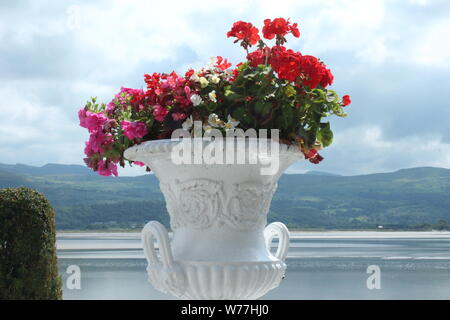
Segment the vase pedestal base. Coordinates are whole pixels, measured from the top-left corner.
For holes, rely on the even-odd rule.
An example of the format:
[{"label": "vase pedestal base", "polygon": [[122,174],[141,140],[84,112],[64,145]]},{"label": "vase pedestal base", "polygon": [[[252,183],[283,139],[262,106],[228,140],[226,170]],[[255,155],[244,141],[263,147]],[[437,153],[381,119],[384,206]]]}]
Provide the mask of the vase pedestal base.
[{"label": "vase pedestal base", "polygon": [[[165,293],[169,293],[181,299],[198,300],[204,299],[211,300],[240,300],[257,299],[279,285],[284,276],[286,269],[286,265],[283,261],[287,251],[289,239],[289,233],[284,224],[277,222],[266,227],[264,235],[267,244],[270,249],[272,238],[279,235],[280,239],[279,247],[275,256],[270,255],[271,261],[234,261],[230,262],[224,261],[177,261],[173,257],[168,234],[164,226],[153,220],[145,226],[142,232],[144,251],[149,263],[147,269],[149,282],[157,289]],[[155,238],[161,251],[158,257],[154,245]]]}]

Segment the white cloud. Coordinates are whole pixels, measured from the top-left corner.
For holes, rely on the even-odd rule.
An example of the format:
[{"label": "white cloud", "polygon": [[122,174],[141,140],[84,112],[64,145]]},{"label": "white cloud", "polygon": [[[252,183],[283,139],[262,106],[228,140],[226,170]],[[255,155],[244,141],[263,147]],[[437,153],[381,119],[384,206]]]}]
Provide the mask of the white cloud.
[{"label": "white cloud", "polygon": [[450,67],[450,43],[448,40],[450,28],[450,19],[444,19],[446,20],[434,21],[424,28],[422,32],[414,43],[414,45],[411,51],[412,55],[411,54],[412,61],[429,66],[440,67]]},{"label": "white cloud", "polygon": [[338,162],[334,163],[324,163],[325,166],[334,166],[336,171],[348,174],[373,173],[389,170],[391,171],[407,167],[434,166],[450,168],[450,144],[442,142],[442,136],[434,134],[425,135],[421,136],[415,135],[406,136],[398,139],[385,137],[382,128],[374,125],[366,125],[349,128],[338,133],[335,138],[335,143],[330,147],[329,162]]},{"label": "white cloud", "polygon": [[[351,52],[367,51],[374,41],[379,42],[380,33],[379,32],[383,24],[385,17],[385,6],[384,1],[324,1],[320,3],[310,3],[311,7],[316,8],[309,14],[304,16],[302,25],[304,29],[307,29],[301,42],[306,51],[316,54],[320,54],[325,53],[331,50],[337,50]],[[316,9],[320,6],[320,10]]]},{"label": "white cloud", "polygon": [[73,30],[73,35],[79,46],[87,47],[95,54],[101,56],[103,61],[114,66],[110,72],[116,75],[115,70],[132,69],[143,61],[159,62],[169,60],[175,65],[181,57],[177,54],[177,48],[185,46],[191,48],[204,60],[215,54],[215,39],[220,38],[220,43],[224,41],[226,29],[219,35],[212,33],[214,26],[200,20],[196,21],[191,19],[197,15],[203,15],[220,18],[215,21],[221,23],[220,17],[222,12],[239,11],[245,9],[250,3],[235,0],[212,3],[208,1],[161,1],[157,2],[149,1],[124,1],[116,0],[101,6],[80,6],[80,21],[79,28]]},{"label": "white cloud", "polygon": [[23,90],[14,87],[6,86],[0,89],[0,95],[3,100],[1,107],[0,132],[0,136],[3,138],[7,137],[7,143],[24,143],[35,140],[46,141],[55,141],[64,137],[64,133],[72,124],[67,115],[59,108],[55,106],[43,106],[36,103],[37,98]]},{"label": "white cloud", "polygon": [[430,2],[430,0],[409,0],[410,3],[420,6],[425,6],[429,4]]},{"label": "white cloud", "polygon": [[309,170],[327,171],[347,175],[366,174],[389,171],[395,171],[399,169],[416,167],[429,166],[448,168],[450,169],[450,144],[443,142],[441,136],[432,134],[421,136],[416,135],[395,139],[389,139],[383,135],[383,131],[380,127],[372,125],[361,125],[341,131],[335,135],[335,140],[332,146],[321,152],[325,159],[318,166],[305,161],[294,164],[288,171],[292,173],[302,173]]},{"label": "white cloud", "polygon": [[385,44],[385,38],[379,37],[373,41],[366,44],[361,50],[356,53],[356,56],[363,61],[368,63],[372,63],[376,65],[380,65],[386,61],[386,60],[391,54]]}]

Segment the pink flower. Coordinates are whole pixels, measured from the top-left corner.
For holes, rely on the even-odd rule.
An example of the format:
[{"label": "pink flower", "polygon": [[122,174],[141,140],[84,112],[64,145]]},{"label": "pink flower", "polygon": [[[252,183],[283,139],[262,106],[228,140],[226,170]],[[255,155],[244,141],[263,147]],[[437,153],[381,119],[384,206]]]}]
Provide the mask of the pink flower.
[{"label": "pink flower", "polygon": [[132,140],[136,138],[141,138],[145,136],[148,132],[148,130],[146,124],[142,122],[136,122],[122,121],[121,124],[122,128],[124,131],[124,135],[130,140]]},{"label": "pink flower", "polygon": [[133,164],[143,167],[141,166],[145,166],[145,163],[138,161],[134,161]]},{"label": "pink flower", "polygon": [[80,122],[80,126],[88,129],[90,133],[91,133],[100,129],[103,124],[107,121],[107,119],[103,113],[96,113],[89,111],[85,109],[81,109],[78,113],[79,118]]},{"label": "pink flower", "polygon": [[97,170],[100,175],[105,176],[112,176],[110,175],[118,176],[117,167],[117,165],[109,160],[99,160],[97,166]]},{"label": "pink flower", "polygon": [[113,100],[107,104],[106,108],[106,112],[111,113],[114,111],[116,106],[115,105],[114,100]]},{"label": "pink flower", "polygon": [[83,159],[85,163],[87,166],[95,171],[96,165],[96,161],[93,159],[89,157]]},{"label": "pink flower", "polygon": [[182,120],[186,118],[186,114],[182,113],[173,113],[172,116],[173,120],[178,121],[178,120]]},{"label": "pink flower", "polygon": [[84,151],[85,155],[89,157],[93,156],[96,152],[94,149],[93,145],[92,144],[89,139],[89,141],[85,142],[85,146]]},{"label": "pink flower", "polygon": [[87,113],[88,111],[84,108],[79,110],[78,115],[80,123],[79,125],[82,127],[86,128],[86,123]]},{"label": "pink flower", "polygon": [[120,92],[116,94],[113,100],[109,102],[106,106],[106,114],[113,114],[118,111],[122,110],[127,110],[130,106],[137,109],[140,112],[143,108],[142,104],[140,103],[142,96],[145,92],[141,89],[136,89],[121,87]]},{"label": "pink flower", "polygon": [[185,94],[188,99],[190,99],[191,93],[191,91],[190,87],[186,86],[185,85],[184,90]]},{"label": "pink flower", "polygon": [[96,153],[101,154],[103,154],[107,146],[111,143],[112,143],[112,136],[109,134],[104,134],[102,130],[97,130],[99,131],[94,131],[90,136],[88,141],[86,142],[86,146],[84,150],[85,154],[89,157]]},{"label": "pink flower", "polygon": [[118,95],[116,96],[118,96],[122,93],[126,93],[128,95],[139,95],[143,94],[143,90],[141,89],[137,89],[121,87],[121,89]]},{"label": "pink flower", "polygon": [[154,108],[153,113],[154,118],[158,121],[161,122],[163,122],[166,116],[169,112],[170,111],[160,105],[156,105]]},{"label": "pink flower", "polygon": [[117,121],[114,119],[108,119],[103,126],[103,130],[107,132],[111,132],[111,129],[117,126]]}]

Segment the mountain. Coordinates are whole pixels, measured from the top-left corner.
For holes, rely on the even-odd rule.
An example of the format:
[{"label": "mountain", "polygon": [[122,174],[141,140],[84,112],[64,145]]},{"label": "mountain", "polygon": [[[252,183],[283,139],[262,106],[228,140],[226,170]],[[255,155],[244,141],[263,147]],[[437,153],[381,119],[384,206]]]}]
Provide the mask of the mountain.
[{"label": "mountain", "polygon": [[29,186],[30,187],[34,187],[33,183],[28,179],[22,175],[9,172],[5,171],[1,171],[1,168],[0,171],[0,188],[11,187],[19,187],[25,185]]},{"label": "mountain", "polygon": [[[396,172],[354,176],[342,176],[325,173],[286,174],[281,177],[278,189],[273,198],[268,221],[282,221],[292,228],[355,229],[373,229],[380,225],[393,229],[413,229],[448,228],[450,220],[450,169],[422,167],[421,168],[403,169]],[[168,219],[164,199],[155,176],[151,174],[135,177],[102,177],[81,166],[57,165],[51,164],[40,167],[21,165],[0,165],[0,188],[26,186],[36,189],[47,196],[55,208],[57,227],[61,229],[91,229],[140,227],[149,220],[159,220],[168,226]]]},{"label": "mountain", "polygon": [[317,171],[311,170],[313,171],[308,171],[304,173],[308,175],[312,175],[329,176],[341,176],[337,174],[336,174],[323,171]]},{"label": "mountain", "polygon": [[95,173],[87,167],[78,165],[74,165],[54,164],[50,163],[45,165],[41,167],[32,166],[23,164],[10,165],[6,164],[0,164],[0,171],[1,171],[19,174],[38,175],[94,175]]}]

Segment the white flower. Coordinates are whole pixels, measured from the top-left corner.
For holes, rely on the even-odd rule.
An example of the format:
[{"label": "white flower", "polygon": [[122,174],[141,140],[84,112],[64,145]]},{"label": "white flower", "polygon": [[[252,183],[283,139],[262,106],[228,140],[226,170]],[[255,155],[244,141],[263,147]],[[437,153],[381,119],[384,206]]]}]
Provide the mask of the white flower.
[{"label": "white flower", "polygon": [[211,83],[216,84],[220,82],[220,78],[216,75],[215,74],[211,75],[209,79]]},{"label": "white flower", "polygon": [[192,74],[190,78],[190,80],[196,82],[200,82],[200,79],[197,73],[196,72]]},{"label": "white flower", "polygon": [[222,127],[223,125],[223,121],[219,119],[218,115],[214,113],[211,113],[208,118],[208,122],[209,126],[214,127]]},{"label": "white flower", "polygon": [[193,124],[193,120],[192,115],[184,121],[182,125],[182,128],[187,131],[190,131],[191,127],[192,129]]},{"label": "white flower", "polygon": [[193,104],[193,106],[197,106],[201,104],[203,101],[200,95],[196,94],[192,94],[194,95],[191,95],[190,100]]},{"label": "white flower", "polygon": [[215,90],[212,90],[208,95],[210,100],[213,102],[217,102],[216,95],[216,94]]},{"label": "white flower", "polygon": [[225,129],[234,129],[238,126],[240,122],[232,118],[231,115],[228,115],[227,120],[228,120],[226,124],[225,125]]},{"label": "white flower", "polygon": [[201,85],[201,88],[206,88],[204,87],[208,86],[209,82],[208,81],[205,77],[201,77],[200,76],[199,81]]}]

